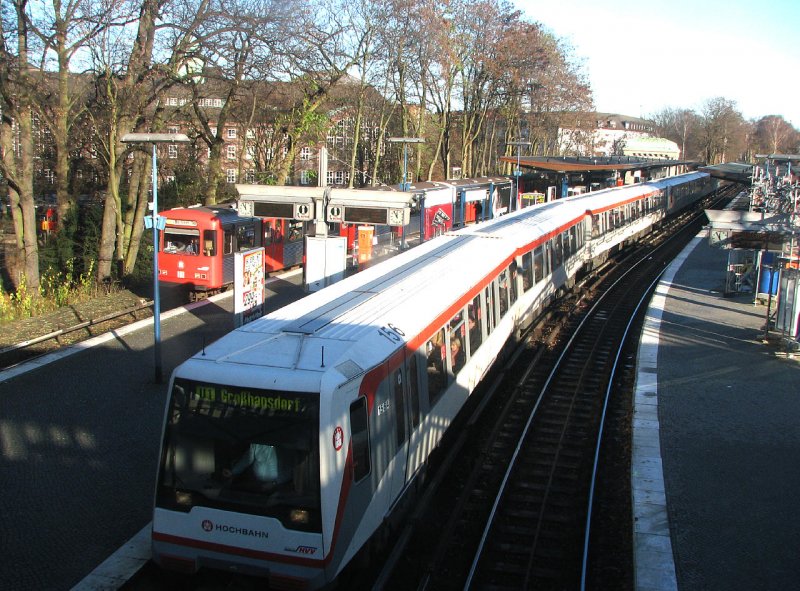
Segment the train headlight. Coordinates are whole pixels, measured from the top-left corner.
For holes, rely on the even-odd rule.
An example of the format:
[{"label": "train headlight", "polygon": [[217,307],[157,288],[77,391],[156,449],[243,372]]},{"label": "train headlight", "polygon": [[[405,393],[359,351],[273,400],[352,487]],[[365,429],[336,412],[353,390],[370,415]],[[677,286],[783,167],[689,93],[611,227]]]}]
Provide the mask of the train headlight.
[{"label": "train headlight", "polygon": [[192,494],[188,492],[180,491],[176,491],[175,496],[176,503],[181,506],[191,506],[192,502]]},{"label": "train headlight", "polygon": [[290,520],[292,523],[303,524],[308,524],[310,516],[308,510],[299,509],[295,509],[290,512]]}]

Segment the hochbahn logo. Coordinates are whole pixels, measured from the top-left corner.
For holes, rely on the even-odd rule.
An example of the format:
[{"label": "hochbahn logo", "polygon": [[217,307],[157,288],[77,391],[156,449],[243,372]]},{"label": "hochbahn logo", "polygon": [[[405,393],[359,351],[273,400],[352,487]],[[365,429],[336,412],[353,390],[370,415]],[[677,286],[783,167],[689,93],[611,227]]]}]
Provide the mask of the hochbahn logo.
[{"label": "hochbahn logo", "polygon": [[201,526],[204,531],[209,533],[213,531],[260,538],[268,538],[269,536],[268,532],[261,530],[246,528],[224,524],[215,524],[209,520],[203,520]]}]

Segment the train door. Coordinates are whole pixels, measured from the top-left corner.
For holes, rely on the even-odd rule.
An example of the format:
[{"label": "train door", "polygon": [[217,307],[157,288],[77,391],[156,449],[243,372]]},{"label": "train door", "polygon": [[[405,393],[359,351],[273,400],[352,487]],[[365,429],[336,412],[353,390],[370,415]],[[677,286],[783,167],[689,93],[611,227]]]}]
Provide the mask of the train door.
[{"label": "train door", "polygon": [[391,392],[391,404],[394,410],[396,451],[392,465],[390,479],[391,492],[390,499],[396,499],[405,486],[408,462],[409,442],[408,400],[405,375],[406,375],[404,364],[392,372],[390,376]]},{"label": "train door", "polygon": [[232,283],[234,278],[235,227],[234,224],[222,224],[223,240],[223,246],[222,250],[223,258],[223,272],[222,283],[223,285]]},{"label": "train door", "polygon": [[264,218],[263,223],[266,271],[270,272],[279,270],[283,268],[283,238],[284,236],[283,227],[286,221],[282,219]]},{"label": "train door", "polygon": [[496,313],[494,292],[495,286],[495,282],[493,282],[485,288],[486,323],[486,336],[490,335],[493,331],[496,323]]},{"label": "train door", "polygon": [[406,387],[407,414],[410,431],[405,481],[409,481],[424,463],[429,451],[425,447],[425,439],[423,431],[420,427],[425,409],[422,403],[420,381],[420,368],[425,369],[425,358],[421,353],[417,352],[407,358],[405,367]]},{"label": "train door", "polygon": [[294,220],[285,220],[285,230],[283,250],[283,268],[287,268],[303,264],[304,246],[304,238],[306,231],[305,222]]},{"label": "train door", "polygon": [[454,208],[454,218],[453,227],[459,227],[464,226],[466,222],[465,205],[466,203],[464,191],[459,191],[456,192]]}]

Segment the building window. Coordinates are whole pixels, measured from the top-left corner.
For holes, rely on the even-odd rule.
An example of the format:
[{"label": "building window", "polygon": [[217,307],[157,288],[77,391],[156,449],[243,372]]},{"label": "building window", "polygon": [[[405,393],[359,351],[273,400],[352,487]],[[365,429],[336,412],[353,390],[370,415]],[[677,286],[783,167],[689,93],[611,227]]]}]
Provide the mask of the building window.
[{"label": "building window", "polygon": [[219,107],[220,109],[223,105],[223,103],[222,99],[216,98],[218,99],[214,99],[213,104],[214,107]]},{"label": "building window", "polygon": [[227,158],[230,160],[235,160],[236,158],[236,145],[228,145],[227,148]]},{"label": "building window", "polygon": [[178,152],[177,145],[171,143],[168,147],[168,157],[171,159],[176,159],[178,155]]},{"label": "building window", "polygon": [[248,128],[246,131],[246,138],[249,139],[255,139],[255,132],[252,128]]},{"label": "building window", "polygon": [[334,184],[335,182],[335,175],[334,171],[329,170],[327,173],[326,184],[329,186]]},{"label": "building window", "polygon": [[237,137],[237,129],[235,128],[227,128],[227,135],[228,139],[236,139]]},{"label": "building window", "polygon": [[307,170],[302,170],[300,173],[300,184],[303,185],[310,185],[311,183],[311,171]]},{"label": "building window", "polygon": [[300,159],[304,161],[310,160],[311,156],[311,150],[310,148],[306,146],[301,149],[300,154]]},{"label": "building window", "polygon": [[210,128],[211,134],[214,137],[218,136],[217,135],[217,129],[216,127],[212,127]]},{"label": "building window", "polygon": [[177,106],[177,97],[169,97],[168,101],[168,105],[171,106]]},{"label": "building window", "polygon": [[174,126],[170,126],[168,129],[168,133],[173,134],[177,134],[178,132],[178,127]]},{"label": "building window", "polygon": [[226,173],[227,175],[227,182],[231,184],[236,183],[237,181],[237,170],[235,169],[227,169]]}]

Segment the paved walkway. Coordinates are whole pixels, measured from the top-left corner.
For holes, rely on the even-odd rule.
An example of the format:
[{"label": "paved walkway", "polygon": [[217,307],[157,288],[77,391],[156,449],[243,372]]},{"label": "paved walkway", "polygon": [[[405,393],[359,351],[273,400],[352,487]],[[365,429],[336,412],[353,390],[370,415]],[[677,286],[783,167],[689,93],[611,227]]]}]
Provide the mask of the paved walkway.
[{"label": "paved walkway", "polygon": [[766,308],[752,305],[752,295],[723,297],[727,252],[709,247],[704,233],[697,237],[665,274],[650,307],[640,350],[634,421],[634,453],[632,471],[635,529],[636,586],[638,590],[743,590],[796,588],[800,564],[800,513],[797,509],[800,475],[800,361],[782,355],[775,344],[763,344]]}]

